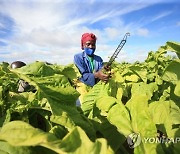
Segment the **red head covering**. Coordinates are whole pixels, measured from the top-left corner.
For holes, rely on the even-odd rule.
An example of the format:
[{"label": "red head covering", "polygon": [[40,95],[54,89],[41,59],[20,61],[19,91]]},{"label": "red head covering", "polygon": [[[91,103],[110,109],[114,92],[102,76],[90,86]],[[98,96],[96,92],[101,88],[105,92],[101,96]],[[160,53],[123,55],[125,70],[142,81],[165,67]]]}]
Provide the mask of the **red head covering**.
[{"label": "red head covering", "polygon": [[81,42],[81,48],[84,49],[83,44],[88,41],[95,41],[96,43],[96,39],[97,39],[95,35],[92,33],[85,33],[82,35]]}]

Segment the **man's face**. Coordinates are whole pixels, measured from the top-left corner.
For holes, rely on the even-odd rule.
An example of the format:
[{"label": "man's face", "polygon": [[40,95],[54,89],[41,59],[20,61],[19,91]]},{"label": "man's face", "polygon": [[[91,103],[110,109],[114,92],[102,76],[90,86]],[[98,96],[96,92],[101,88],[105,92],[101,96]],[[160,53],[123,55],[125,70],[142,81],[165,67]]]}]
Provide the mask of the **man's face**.
[{"label": "man's face", "polygon": [[87,48],[96,49],[96,42],[94,41],[88,41],[84,43],[84,48]]}]

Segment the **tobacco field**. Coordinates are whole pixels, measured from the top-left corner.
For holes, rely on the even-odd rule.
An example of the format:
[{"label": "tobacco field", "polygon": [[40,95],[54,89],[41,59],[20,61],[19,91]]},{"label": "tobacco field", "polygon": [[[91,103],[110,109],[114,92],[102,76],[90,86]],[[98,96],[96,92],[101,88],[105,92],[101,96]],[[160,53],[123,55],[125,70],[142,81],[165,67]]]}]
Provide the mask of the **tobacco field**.
[{"label": "tobacco field", "polygon": [[[124,62],[120,63],[114,62],[112,66],[112,76],[108,83],[99,82],[93,87],[84,86],[81,92],[81,107],[76,105],[76,100],[79,98],[80,94],[76,89],[76,80],[80,75],[76,67],[72,63],[66,66],[54,64],[50,64],[38,61],[17,69],[11,69],[8,63],[4,62],[0,63],[0,154],[40,154],[73,153],[82,154],[86,153],[99,154],[108,154],[119,153],[126,154],[130,153],[139,154],[180,154],[180,148],[180,58],[180,43],[174,42],[168,42],[155,51],[150,51],[145,61],[141,62],[130,63]],[[29,83],[30,87],[26,92],[18,93],[18,83],[20,79]],[[139,134],[133,137],[131,145],[127,142],[129,134]],[[171,56],[166,52],[174,52],[177,56]],[[141,137],[141,142],[137,145],[136,141]],[[158,138],[160,142],[153,140]]]}]

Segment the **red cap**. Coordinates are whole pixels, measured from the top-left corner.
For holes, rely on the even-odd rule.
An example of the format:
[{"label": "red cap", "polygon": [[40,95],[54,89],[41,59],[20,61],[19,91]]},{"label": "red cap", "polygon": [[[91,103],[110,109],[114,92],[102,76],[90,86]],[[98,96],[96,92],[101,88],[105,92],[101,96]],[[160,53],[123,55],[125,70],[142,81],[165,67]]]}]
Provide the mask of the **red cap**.
[{"label": "red cap", "polygon": [[81,48],[84,49],[83,46],[84,43],[88,41],[95,41],[96,43],[96,39],[97,39],[95,35],[92,33],[84,33],[81,38]]}]

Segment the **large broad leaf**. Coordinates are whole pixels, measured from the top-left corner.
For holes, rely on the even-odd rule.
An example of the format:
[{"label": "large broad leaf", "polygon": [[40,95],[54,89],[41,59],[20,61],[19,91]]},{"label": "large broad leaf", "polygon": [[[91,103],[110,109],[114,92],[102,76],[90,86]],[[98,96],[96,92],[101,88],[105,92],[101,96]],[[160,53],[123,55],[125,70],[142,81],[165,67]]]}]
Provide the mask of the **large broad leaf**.
[{"label": "large broad leaf", "polygon": [[[42,72],[45,71],[47,67],[51,70],[50,66],[43,63],[38,63],[39,65],[32,65],[37,68],[35,69],[35,70],[42,75],[41,77],[37,76],[31,76],[30,74],[26,74],[18,73],[17,72],[13,70],[13,72],[17,74],[20,78],[26,81],[31,85],[35,87],[36,91],[35,93],[29,92],[24,93],[20,94],[11,92],[8,98],[9,102],[13,103],[12,104],[11,106],[14,111],[21,112],[26,109],[33,108],[45,109],[51,112],[50,120],[54,123],[59,124],[63,126],[69,130],[72,130],[75,126],[79,126],[86,130],[87,134],[93,139],[95,138],[95,133],[91,123],[89,122],[87,118],[80,114],[75,105],[75,103],[79,95],[79,94],[71,85],[68,79],[64,75],[60,74],[47,74]],[[42,71],[38,71],[37,67],[41,64],[43,69]]]},{"label": "large broad leaf", "polygon": [[59,147],[68,153],[73,153],[77,154],[82,153],[90,153],[94,154],[95,153],[102,154],[114,153],[108,145],[107,147],[107,142],[106,140],[102,138],[103,139],[96,139],[96,141],[94,143],[90,141],[88,137],[87,137],[85,133],[81,128],[77,127],[63,139],[61,145]]},{"label": "large broad leaf", "polygon": [[134,153],[137,154],[162,152],[162,147],[155,143],[145,143],[145,137],[146,139],[149,138],[156,137],[156,132],[157,132],[155,124],[153,122],[149,113],[148,106],[148,96],[142,95],[138,95],[131,98],[126,105],[128,107],[131,117],[131,123],[132,131],[136,134],[140,134],[141,139],[141,144],[134,149]]},{"label": "large broad leaf", "polygon": [[2,66],[0,64],[0,86],[5,86],[2,88],[6,91],[17,91],[17,85],[19,78],[16,74],[11,72],[4,63]]},{"label": "large broad leaf", "polygon": [[50,105],[53,113],[50,120],[54,123],[56,123],[62,125],[68,129],[69,130],[75,129],[74,128],[75,126],[79,126],[84,130],[85,130],[88,135],[91,139],[95,139],[95,131],[91,123],[88,119],[88,118],[81,114],[80,113],[76,108],[76,107],[69,106],[58,103],[56,103],[52,101],[50,101]]},{"label": "large broad leaf", "polygon": [[126,75],[125,77],[125,81],[128,82],[135,82],[135,83],[139,81],[140,78],[136,75],[134,74],[130,75]]},{"label": "large broad leaf", "polygon": [[180,98],[180,79],[177,83],[177,84],[174,91],[175,95],[179,96]]},{"label": "large broad leaf", "polygon": [[[67,78],[63,75],[57,74],[52,75],[54,76],[36,77],[32,77],[30,76],[17,73],[18,76],[22,79],[29,83],[30,85],[34,86],[37,91],[37,100],[40,100],[46,98],[50,98],[54,100],[64,104],[75,105],[75,101],[76,101],[79,95],[79,93],[72,87]],[[16,71],[15,72],[16,74]]]},{"label": "large broad leaf", "polygon": [[21,154],[25,153],[28,154],[32,154],[32,152],[31,147],[15,147],[4,141],[0,141],[0,153],[3,154]]},{"label": "large broad leaf", "polygon": [[88,117],[89,118],[91,118],[92,123],[93,123],[96,130],[97,136],[102,137],[106,139],[107,139],[108,144],[110,145],[114,152],[117,152],[119,149],[119,147],[122,151],[122,145],[125,141],[125,139],[126,139],[124,135],[118,132],[116,126],[113,125],[108,121],[107,116],[109,111],[115,104],[120,103],[116,98],[109,96],[105,96],[103,97],[97,98],[93,107],[93,108],[90,113]]},{"label": "large broad leaf", "polygon": [[162,124],[169,120],[170,120],[169,123],[170,121],[169,125],[178,124],[180,124],[180,110],[178,106],[172,101],[156,101],[158,102],[154,102],[150,103],[149,108],[149,110],[152,116],[154,123],[158,124]]},{"label": "large broad leaf", "polygon": [[147,74],[147,70],[142,67],[138,66],[133,66],[129,67],[132,72],[138,76],[141,80],[142,81],[146,82],[147,80],[147,76],[146,78]]},{"label": "large broad leaf", "polygon": [[161,46],[159,49],[159,51],[164,51],[162,50],[167,51],[171,51],[176,53],[179,58],[180,58],[180,43],[178,42],[168,42],[170,41],[166,42],[166,45],[165,46]]},{"label": "large broad leaf", "polygon": [[9,95],[7,97],[7,101],[8,101],[10,106],[8,107],[12,110],[10,111],[13,111],[21,113],[26,109],[30,108],[34,106],[34,107],[38,107],[39,106],[40,108],[40,105],[33,104],[33,100],[34,102],[36,97],[36,94],[31,92],[17,93],[13,92],[9,92]]},{"label": "large broad leaf", "polygon": [[103,135],[103,139],[104,137],[107,141],[109,145],[110,145],[114,152],[119,151],[117,150],[122,148],[121,146],[125,141],[126,139],[124,135],[118,132],[116,127],[113,125],[105,118],[104,119],[102,118],[103,119],[98,128],[98,131]]},{"label": "large broad leaf", "polygon": [[100,109],[101,110],[101,114],[105,113],[109,113],[108,112],[111,108],[111,107],[117,103],[117,99],[113,97],[109,96],[106,96],[102,97],[96,100],[96,107]]},{"label": "large broad leaf", "polygon": [[81,75],[78,69],[74,64],[69,64],[71,65],[68,65],[63,68],[61,73],[63,74],[67,77],[72,80],[75,79],[76,79],[81,76]]},{"label": "large broad leaf", "polygon": [[174,145],[173,150],[174,154],[179,154],[180,152],[180,144],[179,140],[180,136],[179,138],[180,134],[180,127],[178,130],[177,128],[177,132],[176,130],[174,137],[175,141],[175,144],[172,145]]},{"label": "large broad leaf", "polygon": [[131,125],[129,112],[128,111],[123,104],[119,103],[117,104],[112,107],[108,113],[107,118],[111,124],[112,124],[117,127],[117,130],[126,137],[131,133],[133,132]]},{"label": "large broad leaf", "polygon": [[180,81],[180,70],[179,72],[180,64],[180,60],[174,60],[174,62],[173,60],[165,70],[162,78],[164,78],[162,79],[169,82],[173,82],[171,83],[176,84],[179,79]]},{"label": "large broad leaf", "polygon": [[145,96],[150,100],[151,100],[151,96],[152,98],[154,92],[158,90],[158,87],[156,83],[152,83],[148,84],[142,82],[140,83],[136,83],[132,84],[131,94],[133,98],[134,97],[135,97],[139,95],[143,95]]},{"label": "large broad leaf", "polygon": [[17,69],[13,70],[11,70],[11,71],[20,73],[25,74],[36,76],[50,76],[55,74],[56,72],[53,70],[54,69],[49,66],[51,65],[47,65],[47,64],[43,62],[38,62],[38,61],[34,63],[33,63]]},{"label": "large broad leaf", "polygon": [[82,99],[81,107],[84,113],[84,114],[88,116],[88,115],[91,111],[92,110],[96,100],[97,99],[103,96],[108,96],[110,93],[110,89],[109,84],[105,84],[105,83],[100,82],[94,86],[88,93],[83,96],[83,101]]},{"label": "large broad leaf", "polygon": [[[34,86],[37,91],[34,95],[34,99],[28,100],[23,98],[23,100],[21,99],[13,99],[19,102],[20,100],[20,104],[25,104],[27,107],[30,103],[31,106],[28,107],[37,107],[42,108],[48,110],[52,112],[51,118],[51,122],[58,124],[59,124],[70,130],[71,130],[77,125],[83,128],[91,138],[95,139],[95,133],[92,126],[88,120],[80,114],[75,105],[75,103],[79,95],[79,93],[73,88],[69,82],[69,80],[63,75],[59,74],[55,74],[51,76],[44,76],[40,77],[36,76],[32,77],[31,76],[17,73],[20,77],[29,83],[29,84]],[[21,94],[16,94],[19,95],[23,95]],[[21,98],[23,97],[18,97]]]},{"label": "large broad leaf", "polygon": [[[121,83],[124,83],[125,80],[124,79],[120,73],[119,71],[115,71],[113,75],[112,74],[112,79]],[[113,70],[112,71],[113,73]]]},{"label": "large broad leaf", "polygon": [[13,146],[42,146],[50,149],[58,153],[82,153],[85,151],[88,153],[103,153],[101,154],[108,153],[112,153],[112,151],[107,145],[107,144],[106,140],[102,139],[98,139],[94,142],[91,142],[83,130],[79,127],[77,127],[73,130],[66,136],[62,140],[58,140],[54,135],[50,133],[46,133],[38,129],[34,128],[28,124],[21,121],[14,121],[9,123],[2,127],[0,131],[0,140],[6,141],[7,142]]},{"label": "large broad leaf", "polygon": [[3,126],[0,131],[0,140],[2,140],[6,141],[10,144],[14,146],[36,146],[40,145],[51,149],[57,152],[62,152],[62,150],[58,149],[57,144],[60,144],[60,140],[58,141],[56,137],[52,134],[48,133],[46,133],[36,128],[34,128],[30,125],[24,122],[20,121],[13,121]]},{"label": "large broad leaf", "polygon": [[13,146],[7,142],[3,141],[0,141],[0,153],[3,154],[42,154],[40,153],[47,154],[57,154],[56,152],[47,148],[40,146],[33,147],[29,146]]},{"label": "large broad leaf", "polygon": [[157,102],[152,102],[149,106],[149,110],[151,114],[153,121],[156,124],[163,124],[166,130],[165,130],[164,134],[167,133],[168,137],[172,138],[174,135],[173,125],[179,125],[180,123],[180,110],[178,106],[172,101],[159,101]]},{"label": "large broad leaf", "polygon": [[5,62],[1,63],[0,64],[0,76],[2,76],[6,74],[6,73],[10,73],[9,69],[8,68],[9,64]]},{"label": "large broad leaf", "polygon": [[118,99],[119,100],[121,100],[123,96],[127,96],[128,94],[128,86],[126,85],[129,85],[121,81],[121,78],[120,80],[121,76],[120,78],[115,75],[119,73],[117,73],[114,75],[116,76],[110,79],[109,79],[108,83],[110,88],[109,92],[110,91],[109,95]]},{"label": "large broad leaf", "polygon": [[[4,99],[3,101],[3,95],[4,91],[3,90],[3,86],[0,86],[0,104],[2,107],[3,104]],[[0,115],[2,115],[2,112],[1,114],[2,111],[0,111]]]},{"label": "large broad leaf", "polygon": [[141,144],[136,147],[135,146],[134,153],[140,154],[149,153],[151,153],[162,152],[162,148],[159,144],[145,143],[146,139],[152,137],[156,137],[156,127],[151,118],[148,108],[148,97],[145,95],[139,95],[130,99],[127,104],[127,108],[122,104],[119,103],[115,105],[110,109],[108,113],[108,117],[107,117],[111,124],[112,124],[117,127],[117,130],[126,137],[127,137],[131,134],[135,133],[136,134],[140,134],[141,140]]},{"label": "large broad leaf", "polygon": [[[88,136],[94,139],[95,137],[95,133],[91,123],[90,123],[88,119],[78,111],[75,105],[68,104],[61,102],[60,101],[61,98],[60,97],[58,101],[58,97],[54,99],[52,99],[53,93],[50,97],[48,91],[47,94],[42,95],[40,94],[38,95],[34,93],[19,93],[21,94],[13,93],[11,92],[8,100],[12,103],[10,108],[12,113],[15,112],[22,113],[27,110],[33,109],[40,109],[46,111],[46,110],[50,112],[50,118],[51,122],[62,125],[63,126],[69,130],[72,130],[75,126],[79,126],[81,127],[87,132]],[[24,117],[23,116],[19,118],[26,118]],[[32,121],[30,118],[29,121]],[[37,100],[38,97],[38,102]],[[42,124],[42,119],[41,122]]]}]

